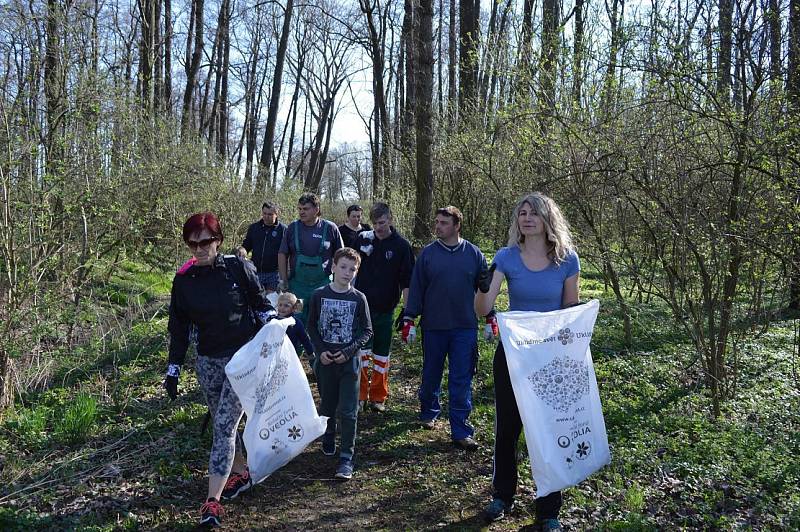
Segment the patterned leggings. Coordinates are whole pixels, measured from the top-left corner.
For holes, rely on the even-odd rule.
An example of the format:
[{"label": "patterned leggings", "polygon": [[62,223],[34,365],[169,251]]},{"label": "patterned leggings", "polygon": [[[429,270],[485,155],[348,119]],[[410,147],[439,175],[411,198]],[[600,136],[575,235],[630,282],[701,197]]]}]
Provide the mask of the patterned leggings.
[{"label": "patterned leggings", "polygon": [[241,446],[237,433],[238,426],[243,414],[243,409],[237,396],[232,389],[224,369],[231,357],[217,358],[198,356],[196,364],[197,377],[213,419],[213,442],[209,462],[209,474],[226,477],[230,474],[237,446]]}]

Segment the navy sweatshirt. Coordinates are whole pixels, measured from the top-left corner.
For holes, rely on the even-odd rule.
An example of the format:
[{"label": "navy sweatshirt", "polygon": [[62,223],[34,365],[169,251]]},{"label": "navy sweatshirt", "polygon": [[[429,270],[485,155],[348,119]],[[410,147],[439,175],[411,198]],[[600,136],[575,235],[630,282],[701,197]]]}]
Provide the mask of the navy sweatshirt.
[{"label": "navy sweatshirt", "polygon": [[414,267],[405,314],[411,317],[422,315],[421,326],[427,330],[448,330],[462,328],[476,329],[477,321],[474,309],[474,298],[478,276],[481,270],[487,267],[485,258],[479,248],[464,239],[452,250],[437,240],[423,248]]},{"label": "navy sweatshirt", "polygon": [[244,240],[242,245],[248,252],[252,252],[252,261],[256,267],[258,272],[269,273],[278,271],[278,260],[277,256],[286,226],[285,224],[279,222],[274,226],[269,226],[264,223],[262,219],[249,226]]},{"label": "navy sweatshirt", "polygon": [[366,297],[371,311],[382,313],[392,312],[400,300],[402,290],[409,287],[415,259],[409,242],[404,238],[392,227],[390,235],[385,239],[381,240],[371,232],[361,232],[356,239],[354,248],[358,251],[361,257],[361,264],[355,282],[355,288],[363,293]]},{"label": "navy sweatshirt", "polygon": [[314,351],[310,338],[302,322],[297,318],[295,318],[295,324],[287,328],[286,333],[298,354],[300,353],[300,347],[302,347],[308,357],[314,357]]}]

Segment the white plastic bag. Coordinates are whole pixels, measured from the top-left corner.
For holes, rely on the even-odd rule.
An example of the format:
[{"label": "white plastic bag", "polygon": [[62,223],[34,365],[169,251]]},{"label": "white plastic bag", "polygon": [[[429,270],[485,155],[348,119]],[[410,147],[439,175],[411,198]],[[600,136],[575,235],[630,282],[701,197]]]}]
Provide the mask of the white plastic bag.
[{"label": "white plastic bag", "polygon": [[262,327],[255,337],[236,352],[225,368],[227,376],[247,415],[247,420],[244,432],[244,443],[247,450],[249,470],[254,482],[258,483],[301,453],[306,446],[325,432],[327,418],[318,416],[307,378],[293,346],[285,332],[287,327],[294,324],[294,318],[281,319],[274,319]]},{"label": "white plastic bag", "polygon": [[498,320],[512,386],[522,421],[538,497],[575,485],[608,463],[611,459],[596,379],[589,346],[599,307],[597,299],[585,304],[551,312],[526,312],[518,311],[499,313]]}]

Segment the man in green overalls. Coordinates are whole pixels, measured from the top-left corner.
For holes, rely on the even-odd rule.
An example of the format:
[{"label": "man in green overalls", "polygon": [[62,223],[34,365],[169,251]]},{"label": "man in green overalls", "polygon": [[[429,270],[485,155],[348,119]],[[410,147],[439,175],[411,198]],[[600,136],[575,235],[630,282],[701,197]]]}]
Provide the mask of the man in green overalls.
[{"label": "man in green overalls", "polygon": [[298,201],[298,219],[290,224],[284,233],[278,254],[278,266],[281,280],[279,290],[289,290],[305,303],[300,318],[304,324],[307,320],[310,297],[316,289],[329,283],[330,265],[331,259],[335,251],[343,247],[342,239],[336,224],[320,217],[320,200],[315,194],[308,192],[301,195]]}]

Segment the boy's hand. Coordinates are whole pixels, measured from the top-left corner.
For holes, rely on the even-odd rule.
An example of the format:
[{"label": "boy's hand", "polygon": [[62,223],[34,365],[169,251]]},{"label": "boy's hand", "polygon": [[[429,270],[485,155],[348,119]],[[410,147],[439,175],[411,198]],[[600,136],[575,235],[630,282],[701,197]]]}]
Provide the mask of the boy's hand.
[{"label": "boy's hand", "polygon": [[334,362],[333,361],[332,355],[329,351],[325,351],[321,353],[320,357],[320,361],[321,361],[323,365],[329,365]]},{"label": "boy's hand", "polygon": [[342,351],[338,351],[335,353],[330,355],[332,361],[338,364],[342,364],[346,362],[346,358]]}]

